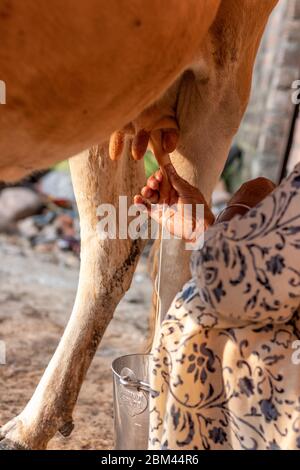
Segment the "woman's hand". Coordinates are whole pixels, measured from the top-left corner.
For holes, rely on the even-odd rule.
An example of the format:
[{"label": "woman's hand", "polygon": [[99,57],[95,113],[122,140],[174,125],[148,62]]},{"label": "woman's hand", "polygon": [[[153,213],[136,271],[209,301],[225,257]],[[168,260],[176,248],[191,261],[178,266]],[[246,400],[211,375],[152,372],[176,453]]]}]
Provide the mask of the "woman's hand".
[{"label": "woman's hand", "polygon": [[[277,186],[270,180],[266,178],[262,177],[258,177],[258,178],[245,182],[236,192],[232,197],[228,203],[226,209],[224,209],[216,221],[223,222],[231,220],[236,214],[243,215],[250,209],[254,207],[269,195]],[[239,207],[238,204],[244,205],[249,207]]]},{"label": "woman's hand", "polygon": [[[135,196],[134,201],[135,204],[141,204],[145,206],[150,216],[160,224],[164,223],[171,234],[186,241],[194,241],[197,237],[197,227],[199,223],[206,228],[214,223],[214,217],[207,204],[201,192],[178,175],[173,165],[168,163],[164,168],[170,187],[169,194],[165,195],[163,201],[160,192],[164,177],[163,173],[160,169],[153,175],[148,178],[146,186],[141,190],[141,194]],[[204,221],[197,220],[197,205],[204,205]]]}]

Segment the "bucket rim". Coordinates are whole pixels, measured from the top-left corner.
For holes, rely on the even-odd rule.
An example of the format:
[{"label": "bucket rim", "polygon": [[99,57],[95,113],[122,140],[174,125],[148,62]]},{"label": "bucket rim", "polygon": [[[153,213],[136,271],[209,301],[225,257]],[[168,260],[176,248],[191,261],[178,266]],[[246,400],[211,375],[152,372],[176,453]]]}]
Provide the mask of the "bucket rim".
[{"label": "bucket rim", "polygon": [[131,357],[138,357],[136,356],[145,357],[151,357],[152,355],[153,354],[141,353],[133,353],[131,354],[126,354],[118,357],[114,359],[111,365],[111,369],[114,375],[120,379],[122,379],[121,375],[115,371],[115,364],[119,359]]}]

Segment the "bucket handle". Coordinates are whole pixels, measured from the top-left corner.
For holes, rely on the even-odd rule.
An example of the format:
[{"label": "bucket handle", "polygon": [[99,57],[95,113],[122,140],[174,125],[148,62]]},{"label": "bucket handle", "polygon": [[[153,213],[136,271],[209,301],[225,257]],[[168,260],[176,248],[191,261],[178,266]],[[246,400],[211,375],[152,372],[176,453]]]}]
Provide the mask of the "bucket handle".
[{"label": "bucket handle", "polygon": [[150,393],[152,393],[152,390],[149,384],[138,379],[134,380],[128,376],[123,376],[125,377],[120,377],[120,383],[124,386],[129,388],[133,388],[139,390],[137,391],[141,390]]}]

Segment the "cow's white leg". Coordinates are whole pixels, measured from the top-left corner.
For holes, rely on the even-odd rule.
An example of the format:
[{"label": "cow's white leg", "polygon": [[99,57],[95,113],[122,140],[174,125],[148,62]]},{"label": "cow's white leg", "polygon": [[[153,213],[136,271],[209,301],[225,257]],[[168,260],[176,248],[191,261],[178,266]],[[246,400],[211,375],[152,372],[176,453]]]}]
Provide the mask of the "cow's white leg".
[{"label": "cow's white leg", "polygon": [[97,235],[97,207],[102,203],[110,203],[117,206],[119,194],[127,195],[131,198],[143,184],[145,178],[142,161],[138,163],[128,158],[123,158],[117,163],[109,161],[106,148],[97,147],[74,158],[70,163],[73,182],[77,200],[81,223],[81,264],[78,290],[72,314],[61,341],[32,398],[20,415],[5,425],[1,431],[2,440],[1,444],[2,448],[20,448],[43,449],[59,428],[68,435],[72,429],[72,413],[82,382],[99,343],[118,303],[129,286],[142,248],[142,242],[138,240],[109,240],[101,241]]}]

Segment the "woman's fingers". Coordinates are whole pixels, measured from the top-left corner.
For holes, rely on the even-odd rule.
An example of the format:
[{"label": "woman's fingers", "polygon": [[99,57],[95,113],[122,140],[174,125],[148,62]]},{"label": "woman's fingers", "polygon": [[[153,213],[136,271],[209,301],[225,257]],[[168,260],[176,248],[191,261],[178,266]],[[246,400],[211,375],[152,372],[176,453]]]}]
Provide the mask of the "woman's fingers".
[{"label": "woman's fingers", "polygon": [[163,174],[161,170],[159,169],[152,175],[148,178],[147,183],[147,187],[148,185],[151,189],[158,190],[159,190],[160,184],[163,180]]},{"label": "woman's fingers", "polygon": [[137,205],[144,205],[146,210],[149,210],[151,206],[151,204],[144,198],[140,195],[135,195],[134,198],[134,204]]},{"label": "woman's fingers", "polygon": [[141,190],[141,194],[144,198],[148,199],[152,196],[154,191],[150,188],[148,186],[144,186]]},{"label": "woman's fingers", "polygon": [[[150,215],[155,219],[158,220],[160,212],[155,211],[155,215],[153,216],[153,208],[152,204],[156,205],[167,201],[162,201],[160,193],[161,186],[164,177],[160,168],[154,174],[149,177],[147,181],[147,185],[142,188],[140,194],[135,196],[134,199],[134,204],[144,204],[147,208],[148,212],[152,212]],[[175,188],[171,187],[168,199],[168,205],[172,205],[178,203],[178,194]]]},{"label": "woman's fingers", "polygon": [[149,177],[147,181],[147,186],[153,190],[159,191],[160,182],[156,179],[155,175],[153,175]]},{"label": "woman's fingers", "polygon": [[160,185],[163,179],[163,176],[161,170],[158,170],[152,175],[148,178],[146,186],[142,188],[141,193],[141,195],[152,203],[154,204],[158,202],[159,202],[160,196]]},{"label": "woman's fingers", "polygon": [[152,205],[151,203],[140,195],[136,195],[134,198],[134,204],[140,206],[144,206],[145,210],[151,218],[155,220],[156,222],[161,223],[162,219],[163,210],[161,205],[157,204]]},{"label": "woman's fingers", "polygon": [[159,170],[157,170],[154,174],[155,179],[160,183],[162,182],[163,178],[163,174],[160,168]]},{"label": "woman's fingers", "polygon": [[158,202],[159,198],[159,192],[152,189],[148,186],[144,186],[141,191],[141,195],[151,203],[155,204],[156,203]]}]

